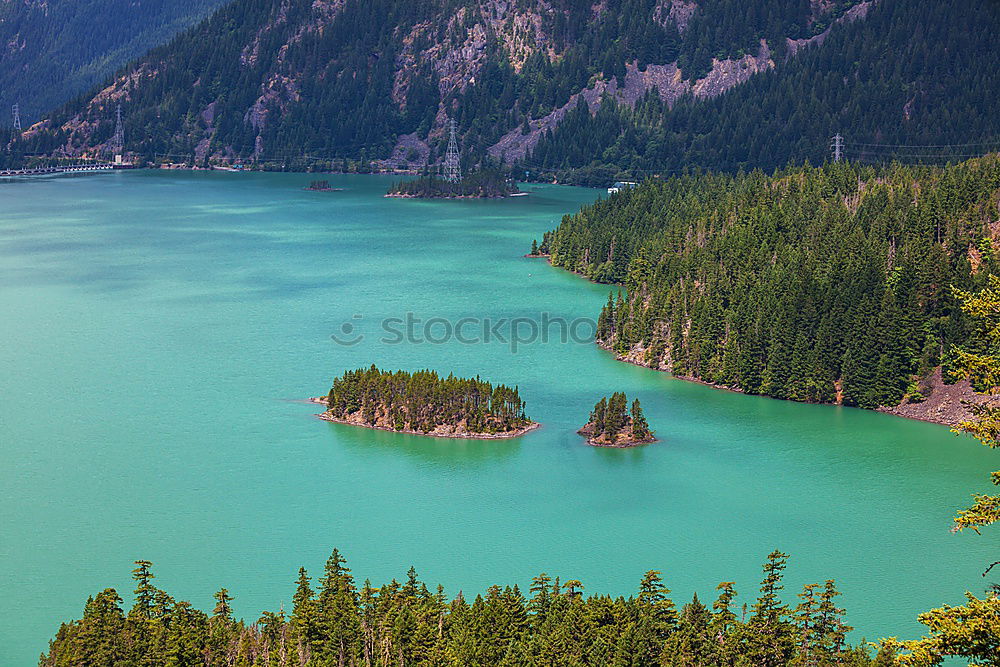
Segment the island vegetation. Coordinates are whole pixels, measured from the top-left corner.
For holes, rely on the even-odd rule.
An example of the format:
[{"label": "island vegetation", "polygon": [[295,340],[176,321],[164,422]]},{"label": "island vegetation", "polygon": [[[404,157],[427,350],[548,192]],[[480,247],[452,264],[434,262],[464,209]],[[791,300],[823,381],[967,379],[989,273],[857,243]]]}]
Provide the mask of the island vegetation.
[{"label": "island vegetation", "polygon": [[577,432],[587,437],[587,444],[604,447],[631,447],[657,441],[645,418],[638,397],[633,401],[629,412],[626,394],[622,392],[614,392],[610,398],[602,397],[595,406],[586,425]]},{"label": "island vegetation", "polygon": [[449,181],[436,174],[428,173],[415,180],[396,183],[386,195],[387,197],[416,198],[501,198],[519,193],[518,187],[505,171],[498,169],[483,169],[468,174],[457,181]]},{"label": "island vegetation", "polygon": [[340,190],[340,188],[333,188],[330,184],[328,180],[313,180],[307,188],[304,188],[309,191],[314,191],[327,192]]},{"label": "island vegetation", "polygon": [[805,402],[836,403],[867,408],[918,402],[926,398],[925,378],[937,367],[953,378],[951,346],[967,342],[972,323],[956,302],[951,286],[970,291],[985,285],[989,273],[1000,271],[1000,215],[996,194],[1000,189],[1000,155],[993,154],[945,168],[894,165],[886,168],[844,163],[791,168],[768,175],[758,171],[741,175],[693,174],[649,181],[565,217],[559,227],[544,237],[537,253],[550,255],[551,263],[602,283],[625,285],[601,311],[596,332],[599,342],[623,359],[743,392]]},{"label": "island vegetation", "polygon": [[525,405],[516,388],[492,384],[479,378],[441,377],[433,370],[423,370],[411,373],[406,371],[385,371],[373,366],[349,372],[334,380],[328,396],[316,400],[328,408],[320,417],[328,421],[412,434],[465,438],[504,438],[518,436],[539,426],[525,415]]}]

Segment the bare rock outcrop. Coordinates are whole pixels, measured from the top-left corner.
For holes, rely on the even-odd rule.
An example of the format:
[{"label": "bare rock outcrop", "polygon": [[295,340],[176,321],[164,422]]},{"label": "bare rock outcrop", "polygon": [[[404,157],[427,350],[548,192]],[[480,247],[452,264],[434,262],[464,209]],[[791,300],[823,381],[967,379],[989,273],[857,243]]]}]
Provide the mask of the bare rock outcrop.
[{"label": "bare rock outcrop", "polygon": [[879,412],[952,426],[973,417],[969,405],[976,405],[1000,399],[1000,395],[978,394],[972,388],[968,380],[961,380],[953,384],[944,384],[941,369],[937,369],[921,383],[921,392],[925,399],[920,402],[906,402],[896,406],[879,408]]},{"label": "bare rock outcrop", "polygon": [[529,132],[524,134],[521,127],[511,130],[489,149],[489,154],[495,158],[510,162],[524,158],[537,144],[546,131],[555,129],[569,111],[577,106],[582,98],[589,106],[591,113],[596,113],[605,93],[621,104],[633,106],[650,90],[656,90],[662,100],[671,106],[684,95],[691,94],[698,98],[714,97],[747,80],[755,74],[775,67],[766,43],[762,39],[757,55],[748,54],[739,59],[713,60],[712,70],[703,78],[693,83],[685,79],[675,63],[664,65],[649,65],[641,71],[635,63],[627,63],[624,80],[620,86],[617,79],[607,80],[600,78],[591,86],[570,97],[568,103],[541,118],[529,120]]},{"label": "bare rock outcrop", "polygon": [[389,158],[377,162],[382,169],[414,169],[421,168],[428,163],[430,148],[427,143],[421,140],[416,133],[412,133],[397,136],[397,141]]},{"label": "bare rock outcrop", "polygon": [[802,48],[813,45],[818,46],[823,44],[830,32],[833,26],[841,23],[850,22],[865,18],[869,10],[874,3],[874,0],[866,0],[850,8],[828,28],[822,32],[810,38],[800,39],[787,39],[788,53],[789,58],[795,56]]},{"label": "bare rock outcrop", "polygon": [[665,25],[669,22],[673,22],[680,34],[684,33],[691,18],[697,9],[698,5],[694,0],[659,0],[654,10],[654,20],[658,21],[661,25]]}]

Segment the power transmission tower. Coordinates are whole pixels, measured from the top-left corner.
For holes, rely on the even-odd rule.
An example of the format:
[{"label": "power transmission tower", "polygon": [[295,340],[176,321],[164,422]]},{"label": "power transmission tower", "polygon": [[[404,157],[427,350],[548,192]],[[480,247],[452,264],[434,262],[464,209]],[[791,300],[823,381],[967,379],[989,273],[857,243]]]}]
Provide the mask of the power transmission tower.
[{"label": "power transmission tower", "polygon": [[453,119],[449,121],[450,129],[450,138],[447,150],[444,168],[445,168],[445,180],[452,182],[460,181],[462,177],[460,162],[460,152],[458,146],[455,121]]},{"label": "power transmission tower", "polygon": [[121,104],[119,103],[116,109],[116,126],[113,138],[112,138],[110,147],[112,155],[114,155],[116,162],[120,164],[124,149],[124,132],[122,118],[122,113]]},{"label": "power transmission tower", "polygon": [[838,132],[832,139],[831,147],[833,151],[834,162],[838,163],[842,160],[843,138]]},{"label": "power transmission tower", "polygon": [[19,105],[15,103],[12,107],[13,121],[13,128],[15,132],[20,133],[22,132],[22,127],[19,110]]}]

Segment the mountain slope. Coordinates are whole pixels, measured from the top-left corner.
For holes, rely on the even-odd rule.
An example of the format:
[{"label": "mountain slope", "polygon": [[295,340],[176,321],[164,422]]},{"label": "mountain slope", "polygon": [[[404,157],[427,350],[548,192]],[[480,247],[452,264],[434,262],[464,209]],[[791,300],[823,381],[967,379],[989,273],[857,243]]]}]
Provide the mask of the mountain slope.
[{"label": "mountain slope", "polygon": [[541,140],[527,163],[533,170],[556,171],[570,167],[606,165],[611,173],[623,168],[639,175],[648,171],[675,173],[692,166],[735,171],[741,168],[776,168],[793,161],[822,162],[829,154],[830,137],[839,132],[846,136],[848,158],[864,160],[952,161],[1000,149],[1000,116],[994,112],[1000,89],[1000,68],[996,67],[995,35],[1000,33],[1000,4],[994,0],[970,0],[959,3],[940,3],[923,0],[882,0],[869,10],[865,20],[834,27],[820,48],[808,49],[774,70],[763,73],[725,95],[704,101],[688,96],[670,108],[655,98],[643,99],[634,110],[622,105],[606,105],[594,114],[576,113]]},{"label": "mountain slope", "polygon": [[11,105],[18,103],[24,125],[104,79],[129,61],[198,22],[227,0],[0,0],[0,110],[3,114],[3,125],[9,125]]},{"label": "mountain slope", "polygon": [[523,126],[530,135],[533,123],[562,108],[588,86],[622,86],[633,97],[635,71],[660,71],[650,66],[672,67],[673,86],[716,95],[784,57],[791,39],[797,44],[824,34],[828,24],[850,12],[859,2],[702,0],[698,3],[675,0],[610,0],[597,4],[580,0],[436,0],[420,4],[391,0],[247,0],[226,7],[200,25],[131,65],[100,91],[51,115],[43,131],[34,133],[34,150],[97,151],[110,135],[113,104],[124,101],[131,149],[148,158],[160,154],[199,162],[207,158],[254,158],[274,163],[301,156],[367,158],[389,156],[400,142],[416,154],[437,157],[446,116],[457,118],[467,152],[476,155],[504,153],[496,146],[510,131]]}]

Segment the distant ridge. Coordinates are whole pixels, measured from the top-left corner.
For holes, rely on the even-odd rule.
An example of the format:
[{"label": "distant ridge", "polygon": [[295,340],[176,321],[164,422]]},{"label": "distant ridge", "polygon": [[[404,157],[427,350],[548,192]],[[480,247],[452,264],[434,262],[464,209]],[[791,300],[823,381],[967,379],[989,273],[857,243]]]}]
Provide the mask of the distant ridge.
[{"label": "distant ridge", "polygon": [[70,1],[8,0],[0,4],[0,127],[9,126],[9,112],[13,104],[19,104],[24,120],[33,122],[50,110],[92,87],[132,60],[198,22],[228,0],[143,0],[139,2],[127,2],[123,0],[74,0]]},{"label": "distant ridge", "polygon": [[732,170],[825,160],[830,135],[841,132],[850,142],[908,144],[960,143],[1000,137],[1000,118],[992,111],[1000,89],[1000,73],[992,62],[992,36],[1000,32],[1000,13],[989,0],[970,0],[960,5],[922,0],[810,3],[650,0],[610,0],[599,5],[575,0],[474,1],[413,3],[396,0],[248,0],[224,7],[210,18],[127,67],[104,86],[48,115],[47,121],[24,135],[28,152],[74,155],[99,154],[110,137],[113,105],[124,103],[129,150],[144,158],[200,164],[250,160],[274,168],[415,168],[440,163],[445,147],[444,119],[455,117],[468,163],[486,158],[516,163],[528,173],[573,182],[603,185],[621,175],[672,172],[691,167]]}]

